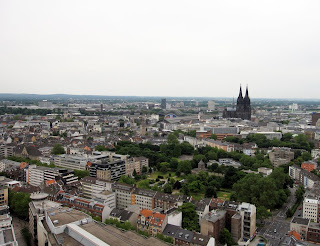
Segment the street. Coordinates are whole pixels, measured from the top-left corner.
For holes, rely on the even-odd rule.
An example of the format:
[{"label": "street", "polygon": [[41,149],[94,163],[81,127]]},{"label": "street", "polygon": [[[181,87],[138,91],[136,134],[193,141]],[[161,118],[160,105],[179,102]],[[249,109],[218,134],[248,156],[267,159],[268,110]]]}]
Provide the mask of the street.
[{"label": "street", "polygon": [[19,246],[26,246],[26,244],[23,237],[21,233],[21,229],[26,226],[28,229],[28,222],[20,219],[14,216],[12,216],[12,221],[14,228],[15,235]]},{"label": "street", "polygon": [[[285,237],[290,229],[290,221],[286,221],[286,214],[287,210],[293,206],[295,202],[295,188],[290,188],[290,196],[288,199],[288,203],[284,204],[282,208],[277,211],[273,213],[273,215],[270,219],[266,220],[264,227],[263,227],[259,230],[258,235],[260,235],[267,239],[268,243],[268,245],[273,246],[279,245],[282,238]],[[297,210],[294,216],[301,216],[302,211],[298,209]]]}]

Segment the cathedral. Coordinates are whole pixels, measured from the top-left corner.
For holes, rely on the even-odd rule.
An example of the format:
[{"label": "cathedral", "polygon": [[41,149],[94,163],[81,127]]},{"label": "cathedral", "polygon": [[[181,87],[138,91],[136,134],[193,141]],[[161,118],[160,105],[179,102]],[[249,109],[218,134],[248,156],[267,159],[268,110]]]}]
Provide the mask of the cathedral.
[{"label": "cathedral", "polygon": [[239,96],[238,96],[236,108],[232,107],[233,108],[226,108],[223,112],[223,118],[240,118],[244,120],[251,120],[251,102],[249,97],[248,88],[247,86],[245,96],[243,99],[242,93],[242,89],[240,85],[240,89]]}]

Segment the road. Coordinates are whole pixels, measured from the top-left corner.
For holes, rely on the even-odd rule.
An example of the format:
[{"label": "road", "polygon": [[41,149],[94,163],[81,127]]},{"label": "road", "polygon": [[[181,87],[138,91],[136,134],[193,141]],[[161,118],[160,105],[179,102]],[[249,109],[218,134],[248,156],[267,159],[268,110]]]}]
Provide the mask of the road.
[{"label": "road", "polygon": [[[280,244],[281,239],[287,235],[289,230],[290,230],[290,221],[286,221],[286,214],[287,210],[293,206],[296,200],[295,197],[295,188],[290,188],[290,196],[287,203],[283,205],[283,207],[277,211],[274,212],[273,215],[270,219],[266,220],[264,227],[259,230],[258,235],[262,236],[268,240],[268,245],[271,246],[275,246]],[[301,214],[301,210],[297,209],[296,214],[302,216]]]},{"label": "road", "polygon": [[20,219],[14,216],[12,216],[12,221],[16,238],[19,246],[26,246],[26,244],[23,237],[21,233],[21,229],[25,226],[28,227],[28,222]]}]

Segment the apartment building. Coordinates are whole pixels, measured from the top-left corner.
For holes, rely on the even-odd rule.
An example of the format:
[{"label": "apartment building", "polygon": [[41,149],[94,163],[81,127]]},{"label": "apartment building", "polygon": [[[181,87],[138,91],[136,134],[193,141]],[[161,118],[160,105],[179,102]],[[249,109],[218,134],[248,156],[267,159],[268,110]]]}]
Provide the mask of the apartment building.
[{"label": "apartment building", "polygon": [[148,209],[150,210],[154,208],[154,198],[157,192],[152,190],[142,189],[136,188],[133,192],[131,196],[131,205],[135,205],[134,204],[138,205],[140,209]]},{"label": "apartment building", "polygon": [[7,205],[8,205],[8,187],[2,184],[0,184],[0,206]]},{"label": "apartment building", "polygon": [[18,242],[16,238],[12,222],[12,217],[8,214],[2,214],[4,215],[0,215],[0,241],[1,245],[16,246],[18,246]]},{"label": "apartment building", "polygon": [[320,203],[318,198],[314,197],[305,197],[303,203],[303,218],[312,220],[313,221],[319,223],[320,220],[319,215],[320,217],[318,210],[319,212],[319,209]]},{"label": "apartment building", "polygon": [[317,169],[318,166],[316,162],[310,161],[306,161],[301,164],[301,168],[309,172],[311,172],[313,170]]},{"label": "apartment building", "polygon": [[81,170],[86,170],[86,167],[88,162],[88,158],[82,156],[70,155],[65,154],[63,155],[55,156],[54,159],[54,163],[55,165],[60,167],[65,168],[72,170],[76,169]]},{"label": "apartment building", "polygon": [[159,208],[165,211],[169,210],[173,208],[177,208],[182,205],[184,201],[189,203],[189,199],[186,197],[182,195],[174,195],[161,192],[157,192],[155,196],[154,197],[154,206],[155,208]]},{"label": "apartment building", "polygon": [[255,234],[256,228],[256,207],[253,205],[248,203],[244,203],[244,202],[238,206],[237,211],[241,216],[242,220],[242,221],[241,225],[242,229],[241,237],[243,241],[246,241],[252,239],[253,235]]},{"label": "apartment building", "polygon": [[44,193],[36,192],[38,193],[34,193],[29,197],[33,200],[29,203],[29,230],[31,234],[33,240],[35,241],[36,245],[38,244],[37,239],[38,229],[37,225],[39,221],[43,220],[45,215],[45,211],[54,208],[60,207],[62,205],[61,204],[48,200],[47,201],[48,194]]},{"label": "apartment building", "polygon": [[216,239],[210,236],[209,236],[183,229],[181,227],[169,224],[168,223],[163,232],[163,235],[172,237],[174,240],[174,245],[178,245],[199,246],[216,246],[215,241]]},{"label": "apartment building", "polygon": [[148,168],[149,166],[149,162],[148,158],[144,157],[134,157],[127,160],[126,161],[125,167],[126,169],[126,175],[131,176],[132,176],[134,170],[138,173],[136,174],[141,174],[144,166],[145,167]]},{"label": "apartment building", "polygon": [[217,240],[219,240],[221,232],[225,227],[226,223],[225,221],[226,219],[226,211],[224,210],[219,210],[217,211],[213,211],[206,214],[202,220],[200,224],[201,231],[200,229],[201,234],[208,236],[211,236]]},{"label": "apartment building", "polygon": [[5,158],[12,156],[13,156],[14,150],[14,146],[8,145],[0,145],[0,157]]},{"label": "apartment building", "polygon": [[42,166],[30,165],[28,169],[26,171],[26,182],[34,186],[38,186],[44,182],[44,181],[55,180],[59,179],[63,181],[64,184],[68,185],[74,183],[78,181],[78,179],[74,174],[72,171],[68,171],[67,169],[55,168],[44,167]]},{"label": "apartment building", "polygon": [[106,190],[111,190],[111,183],[107,181],[103,180],[100,180],[94,177],[87,176],[83,178],[80,181],[82,187],[83,197],[87,198],[92,199],[95,194],[98,194]]},{"label": "apartment building", "polygon": [[269,158],[272,164],[276,167],[280,166],[281,165],[289,163],[290,161],[294,159],[294,153],[295,152],[291,151],[291,148],[281,147],[275,147],[271,150],[273,151],[269,153]]},{"label": "apartment building", "polygon": [[125,161],[121,160],[117,160],[119,161],[115,161],[107,163],[93,163],[90,167],[90,176],[99,178],[99,179],[111,181],[116,180],[114,181],[119,180],[121,176],[126,174],[126,168]]},{"label": "apartment building", "polygon": [[131,196],[135,188],[133,185],[124,184],[120,183],[115,183],[113,184],[112,185],[112,191],[116,193],[116,207],[120,209],[122,209],[126,208],[132,204],[132,200]]},{"label": "apartment building", "polygon": [[17,162],[5,159],[1,159],[3,160],[0,160],[0,172],[2,172],[12,169],[18,169],[20,168],[20,164],[22,163],[18,162]]},{"label": "apartment building", "polygon": [[168,220],[167,215],[151,211],[153,210],[142,209],[139,214],[137,220],[137,229],[143,231],[148,232],[148,234],[155,236],[159,233],[162,233],[167,224]]},{"label": "apartment building", "polygon": [[105,219],[109,218],[110,213],[112,209],[113,208],[111,208],[105,204],[98,201],[94,199],[88,199],[81,197],[74,196],[70,194],[64,193],[60,193],[57,198],[57,202],[61,203],[64,206],[77,209],[101,218],[102,221],[105,221]]},{"label": "apartment building", "polygon": [[301,168],[297,166],[294,165],[289,167],[289,176],[295,180],[297,182],[303,185],[305,188],[312,189],[316,183],[320,181],[320,178],[316,175]]}]

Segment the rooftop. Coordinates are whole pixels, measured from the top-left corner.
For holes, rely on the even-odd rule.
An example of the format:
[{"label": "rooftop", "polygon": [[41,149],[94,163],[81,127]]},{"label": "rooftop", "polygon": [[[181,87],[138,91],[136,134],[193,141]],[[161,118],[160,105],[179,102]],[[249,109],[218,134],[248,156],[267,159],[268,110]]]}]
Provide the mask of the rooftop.
[{"label": "rooftop", "polygon": [[92,218],[88,215],[82,212],[71,208],[64,207],[60,207],[51,210],[47,212],[50,219],[56,227],[58,226],[65,225],[71,223],[89,218],[91,219]]},{"label": "rooftop", "polygon": [[304,225],[308,225],[310,220],[305,218],[293,217],[293,220],[292,218],[291,223],[301,224]]},{"label": "rooftop", "polygon": [[104,242],[110,245],[125,246],[150,246],[148,245],[157,246],[167,246],[167,244],[153,237],[147,238],[147,239],[132,231],[127,231],[123,232],[116,228],[112,226],[108,225],[103,225],[96,222],[90,222],[90,223],[82,225],[80,227],[94,236],[98,238]]}]

